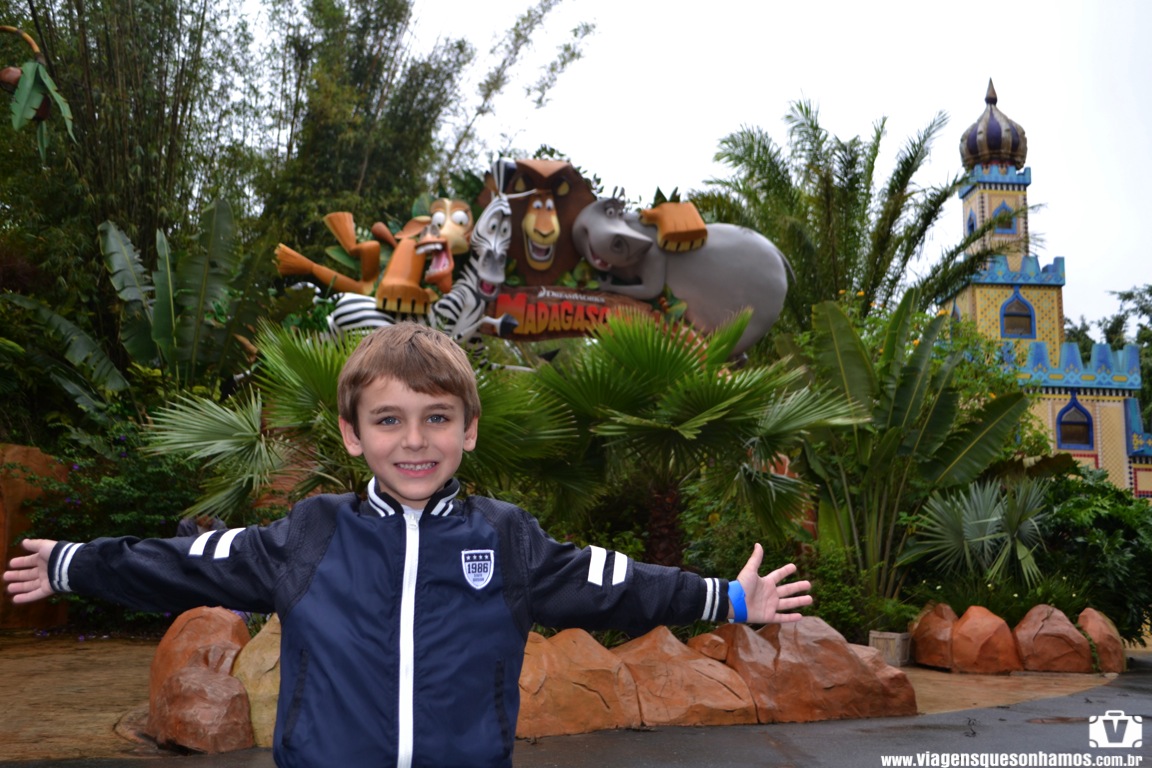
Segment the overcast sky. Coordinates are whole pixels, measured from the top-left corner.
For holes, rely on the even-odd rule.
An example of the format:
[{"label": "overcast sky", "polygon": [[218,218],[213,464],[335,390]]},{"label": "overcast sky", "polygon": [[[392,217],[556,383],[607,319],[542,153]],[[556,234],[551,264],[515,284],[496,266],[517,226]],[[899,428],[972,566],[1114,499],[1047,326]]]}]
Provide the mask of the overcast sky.
[{"label": "overcast sky", "polygon": [[[560,149],[586,170],[601,175],[606,189],[623,186],[631,199],[649,199],[656,187],[689,191],[729,171],[712,160],[721,138],[744,125],[764,127],[781,145],[787,142],[783,117],[793,100],[808,99],[818,106],[822,125],[843,138],[870,134],[876,118],[889,118],[882,160],[886,172],[901,144],[943,110],[950,118],[919,181],[941,184],[961,169],[958,146],[961,133],[982,114],[988,79],[993,79],[1002,111],[1025,128],[1032,179],[1028,200],[1046,206],[1030,218],[1030,229],[1044,240],[1035,250],[1042,266],[1063,255],[1066,264],[1065,315],[1094,321],[1117,310],[1110,292],[1152,282],[1145,223],[1151,219],[1152,150],[1147,119],[1152,111],[1152,1],[1112,0],[977,4],[922,2],[774,2],[762,0],[657,3],[622,0],[565,0],[549,17],[548,32],[534,47],[534,60],[545,61],[578,21],[594,21],[597,31],[584,42],[584,58],[563,75],[543,110],[531,110],[521,88],[510,88],[493,115],[477,127],[494,147],[508,134],[514,146],[531,150],[543,142]],[[527,0],[416,0],[422,36],[466,34],[483,54],[527,5]],[[958,201],[952,204],[917,270],[927,270],[945,245],[959,238],[963,224]]]}]

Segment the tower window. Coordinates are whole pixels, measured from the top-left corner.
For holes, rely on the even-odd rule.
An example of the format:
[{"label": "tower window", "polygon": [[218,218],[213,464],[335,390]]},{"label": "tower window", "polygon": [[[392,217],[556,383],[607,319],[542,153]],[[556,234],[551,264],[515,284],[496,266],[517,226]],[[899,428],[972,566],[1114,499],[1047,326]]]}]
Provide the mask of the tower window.
[{"label": "tower window", "polygon": [[968,235],[972,235],[976,231],[977,225],[976,218],[973,212],[970,212],[967,221],[966,226],[966,230]]},{"label": "tower window", "polygon": [[1078,402],[1074,394],[1071,400],[1059,413],[1057,417],[1057,448],[1076,449],[1093,449],[1093,426],[1091,417],[1088,413]]},{"label": "tower window", "polygon": [[[1010,220],[1004,221],[997,224],[994,231],[998,234],[1017,234],[1017,226],[1016,217],[1012,217]],[[1004,201],[993,212],[994,217],[1002,216],[1010,214],[1011,210]]]},{"label": "tower window", "polygon": [[1001,336],[1007,338],[1036,338],[1035,321],[1035,312],[1030,303],[1022,297],[1017,286],[1010,298],[1001,307]]}]

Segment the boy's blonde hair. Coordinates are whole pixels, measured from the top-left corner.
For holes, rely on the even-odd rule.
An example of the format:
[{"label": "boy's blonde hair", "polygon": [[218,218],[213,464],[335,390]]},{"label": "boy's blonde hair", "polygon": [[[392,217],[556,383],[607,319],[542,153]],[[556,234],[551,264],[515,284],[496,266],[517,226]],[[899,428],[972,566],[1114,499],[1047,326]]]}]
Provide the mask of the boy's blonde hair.
[{"label": "boy's blonde hair", "polygon": [[479,417],[481,409],[474,371],[464,350],[445,333],[409,321],[379,328],[365,336],[347,360],[339,376],[337,392],[339,415],[350,424],[358,436],[358,404],[362,391],[379,378],[386,377],[399,381],[415,392],[432,395],[448,394],[459,397],[463,403],[465,423],[470,424],[473,418]]}]

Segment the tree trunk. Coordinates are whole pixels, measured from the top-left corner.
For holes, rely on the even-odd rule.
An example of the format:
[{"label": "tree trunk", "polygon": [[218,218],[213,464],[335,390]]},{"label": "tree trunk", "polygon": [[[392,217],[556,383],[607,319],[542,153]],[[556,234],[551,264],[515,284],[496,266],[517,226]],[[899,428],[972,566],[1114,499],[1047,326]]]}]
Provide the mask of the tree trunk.
[{"label": "tree trunk", "polygon": [[682,567],[684,544],[679,520],[681,509],[681,497],[678,489],[654,489],[649,500],[649,511],[648,534],[645,559],[648,563],[677,567]]}]

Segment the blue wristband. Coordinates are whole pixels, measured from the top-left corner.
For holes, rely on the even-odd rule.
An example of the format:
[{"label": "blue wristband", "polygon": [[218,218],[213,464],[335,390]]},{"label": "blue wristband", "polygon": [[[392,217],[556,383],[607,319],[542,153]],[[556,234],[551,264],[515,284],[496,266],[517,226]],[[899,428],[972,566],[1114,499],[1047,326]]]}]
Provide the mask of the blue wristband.
[{"label": "blue wristband", "polygon": [[730,604],[733,609],[733,617],[732,621],[744,624],[747,620],[747,609],[745,595],[742,585],[738,581],[734,580],[729,582],[728,587],[728,596]]}]

